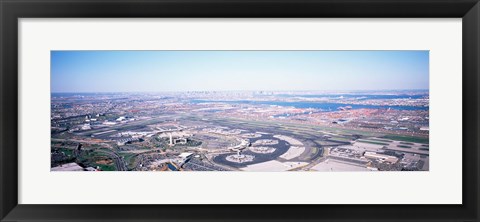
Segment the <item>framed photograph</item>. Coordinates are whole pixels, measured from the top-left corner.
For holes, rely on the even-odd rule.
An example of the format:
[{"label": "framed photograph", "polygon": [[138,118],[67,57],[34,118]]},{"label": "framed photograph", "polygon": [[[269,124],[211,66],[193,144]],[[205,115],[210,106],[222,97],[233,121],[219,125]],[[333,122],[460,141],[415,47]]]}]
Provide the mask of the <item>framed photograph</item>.
[{"label": "framed photograph", "polygon": [[316,0],[308,1],[275,0],[271,1],[198,0],[99,1],[81,0],[45,1],[6,1],[1,1],[1,33],[0,211],[1,221],[179,221],[370,221],[479,221],[479,130],[479,5],[477,0],[349,1]]}]

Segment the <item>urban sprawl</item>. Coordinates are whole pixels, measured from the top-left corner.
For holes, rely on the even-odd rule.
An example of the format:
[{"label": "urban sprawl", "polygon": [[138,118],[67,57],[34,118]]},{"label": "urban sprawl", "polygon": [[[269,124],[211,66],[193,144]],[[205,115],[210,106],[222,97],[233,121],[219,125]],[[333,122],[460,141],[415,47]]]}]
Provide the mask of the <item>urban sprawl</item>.
[{"label": "urban sprawl", "polygon": [[353,91],[349,92],[279,91],[208,91],[141,93],[51,93],[51,171],[58,171],[348,171],[429,171],[429,90],[412,90],[408,91]]}]

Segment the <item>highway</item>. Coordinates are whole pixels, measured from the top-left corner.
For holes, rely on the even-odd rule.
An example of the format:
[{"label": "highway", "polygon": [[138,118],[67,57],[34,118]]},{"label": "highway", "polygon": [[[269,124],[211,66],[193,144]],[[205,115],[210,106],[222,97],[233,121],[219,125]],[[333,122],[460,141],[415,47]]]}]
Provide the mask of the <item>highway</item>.
[{"label": "highway", "polygon": [[120,156],[116,153],[112,151],[108,152],[105,150],[99,150],[97,151],[103,153],[112,159],[115,165],[116,169],[116,171],[127,171],[128,169],[124,160],[122,156]]}]

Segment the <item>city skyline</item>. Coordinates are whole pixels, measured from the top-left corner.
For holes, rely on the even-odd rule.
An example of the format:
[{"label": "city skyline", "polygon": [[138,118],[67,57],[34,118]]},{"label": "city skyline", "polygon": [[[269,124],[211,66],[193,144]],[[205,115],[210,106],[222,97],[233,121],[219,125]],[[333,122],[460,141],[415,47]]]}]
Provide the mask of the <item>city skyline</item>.
[{"label": "city skyline", "polygon": [[64,93],[73,92],[77,93],[136,92],[169,92],[192,91],[345,91],[406,90],[427,90],[429,86],[429,51],[424,51],[51,51],[51,93]]}]

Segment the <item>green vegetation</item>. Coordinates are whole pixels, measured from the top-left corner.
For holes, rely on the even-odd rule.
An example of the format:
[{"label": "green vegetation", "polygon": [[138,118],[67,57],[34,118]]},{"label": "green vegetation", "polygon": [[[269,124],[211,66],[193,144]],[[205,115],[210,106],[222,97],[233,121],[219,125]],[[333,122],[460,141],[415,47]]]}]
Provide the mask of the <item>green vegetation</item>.
[{"label": "green vegetation", "polygon": [[72,162],[75,162],[76,158],[73,153],[73,149],[59,148],[53,148],[52,146],[51,151],[51,152],[56,154],[52,155],[52,163],[51,161],[52,166],[55,166]]},{"label": "green vegetation", "polygon": [[411,145],[415,145],[413,143],[407,142],[400,142],[400,144]]},{"label": "green vegetation", "polygon": [[101,170],[106,171],[115,171],[116,169],[115,165],[111,157],[113,155],[111,150],[105,148],[101,148],[101,149],[82,150],[78,156],[76,162],[86,167],[92,167],[96,168],[98,166]]},{"label": "green vegetation", "polygon": [[114,164],[106,165],[100,164],[96,164],[96,166],[101,167],[99,168],[103,171],[116,171],[116,168]]},{"label": "green vegetation", "polygon": [[[382,135],[377,133],[373,132],[364,131],[360,130],[344,129],[332,127],[326,127],[306,125],[291,123],[282,123],[282,127],[276,129],[286,129],[290,127],[295,127],[295,130],[300,130],[304,132],[318,133],[318,131],[324,131],[333,133],[337,134],[352,135],[359,135],[372,137],[376,137]],[[230,118],[212,118],[212,121],[223,123],[228,122],[233,123],[238,126],[238,125],[255,126],[264,128],[268,128],[272,127],[272,123],[276,123],[271,121],[247,121],[242,119]],[[196,119],[196,118],[192,116],[192,119]],[[202,117],[196,117],[199,118],[204,118]]]},{"label": "green vegetation", "polygon": [[366,143],[372,144],[379,145],[390,145],[386,143],[377,142],[375,141],[367,140],[360,139],[356,141]]},{"label": "green vegetation", "polygon": [[352,138],[338,137],[332,137],[328,139],[334,141],[348,142],[352,141]]},{"label": "green vegetation", "polygon": [[138,155],[139,154],[124,152],[118,154],[121,156],[122,156],[126,164],[128,169],[133,169],[136,165],[136,158]]},{"label": "green vegetation", "polygon": [[429,142],[429,138],[425,138],[409,136],[395,135],[386,135],[381,138],[383,138],[400,141],[411,142],[417,143],[421,143],[428,144]]},{"label": "green vegetation", "polygon": [[61,148],[59,148],[55,150],[58,150],[58,152],[62,152],[67,156],[73,156],[73,149]]},{"label": "green vegetation", "polygon": [[410,146],[402,145],[397,145],[397,147],[404,148],[412,148]]},{"label": "green vegetation", "polygon": [[382,142],[386,142],[390,143],[394,141],[384,139],[374,138],[368,138],[368,140]]}]

